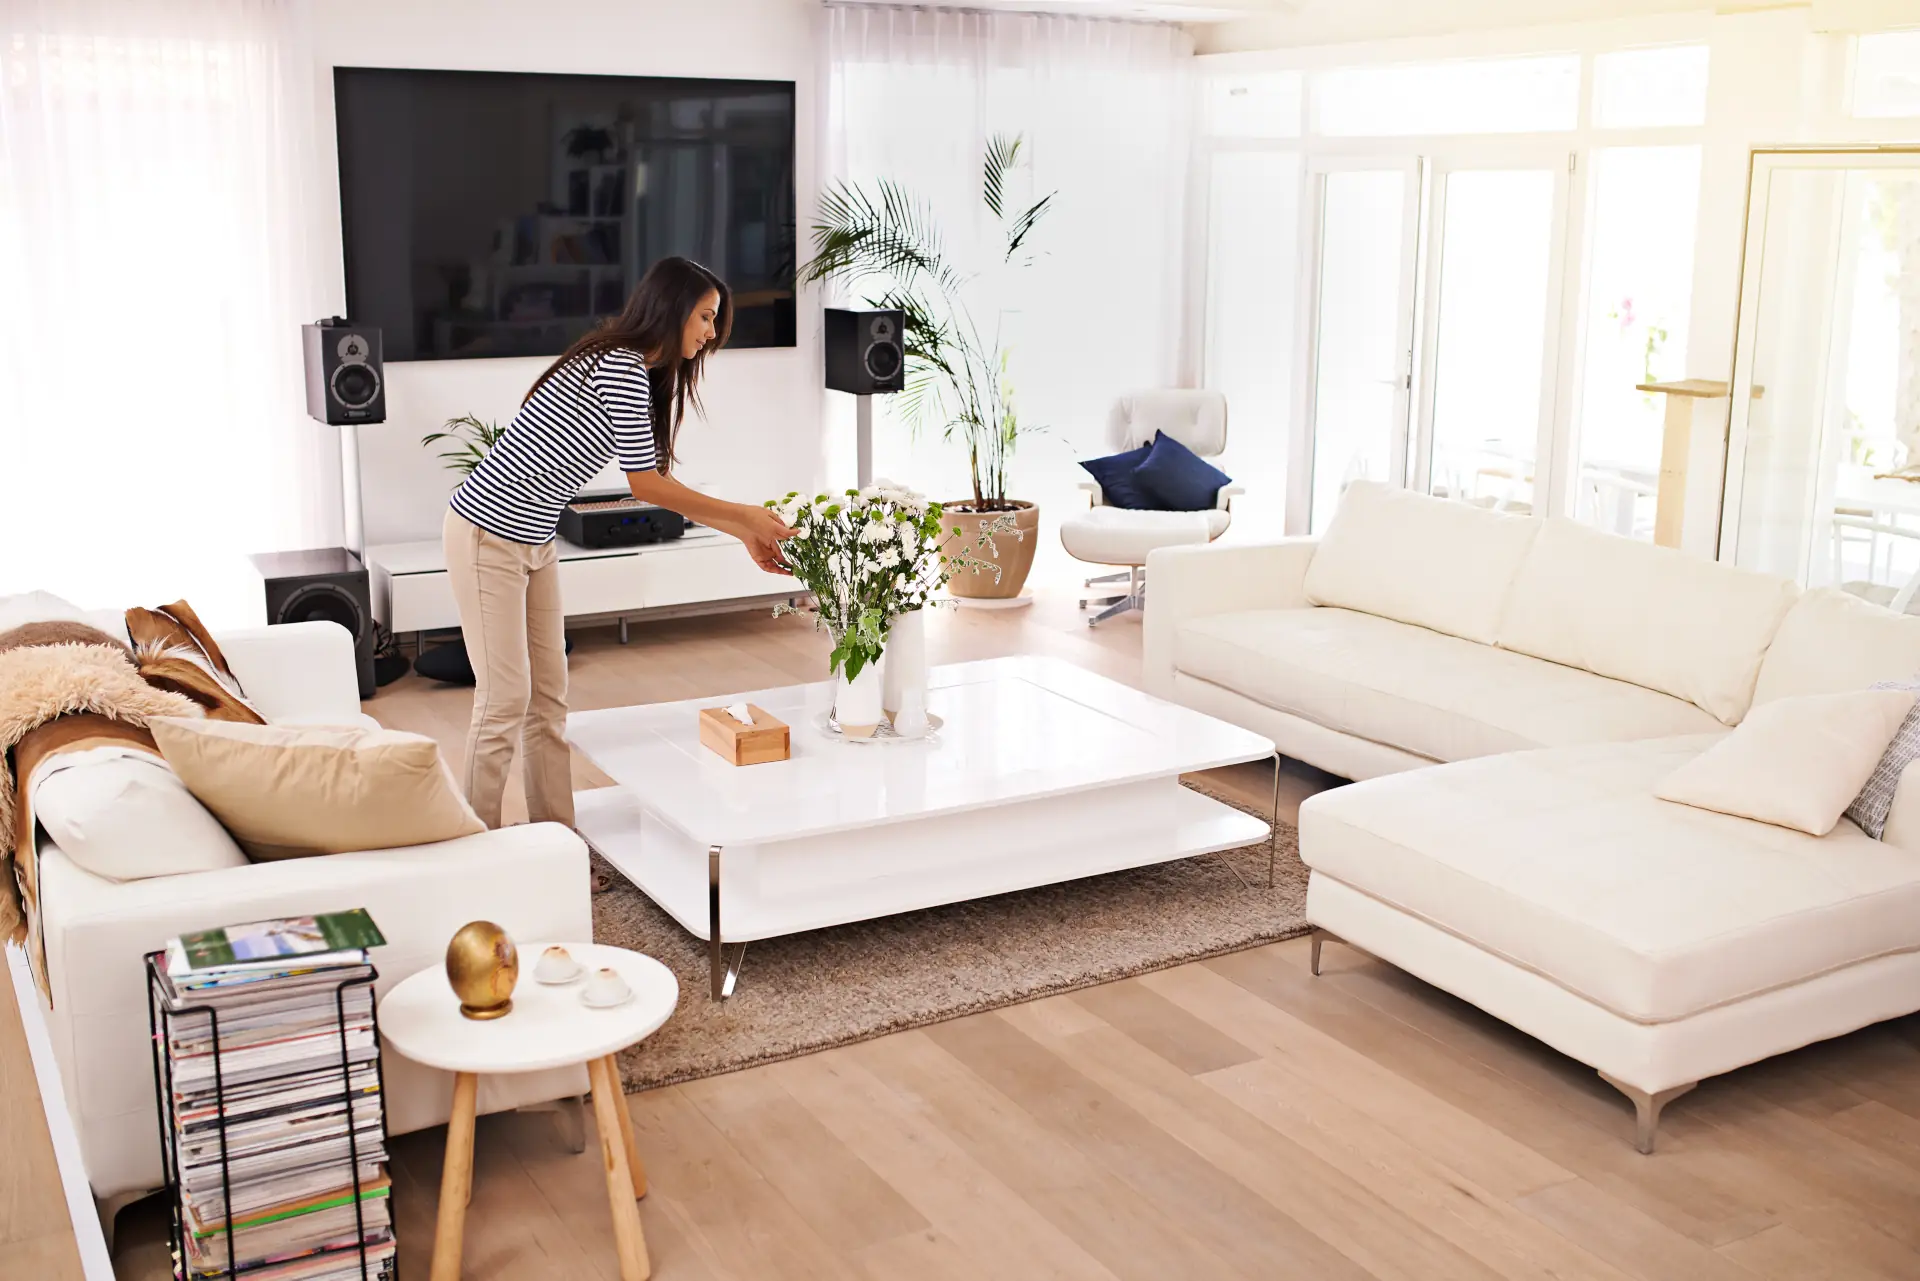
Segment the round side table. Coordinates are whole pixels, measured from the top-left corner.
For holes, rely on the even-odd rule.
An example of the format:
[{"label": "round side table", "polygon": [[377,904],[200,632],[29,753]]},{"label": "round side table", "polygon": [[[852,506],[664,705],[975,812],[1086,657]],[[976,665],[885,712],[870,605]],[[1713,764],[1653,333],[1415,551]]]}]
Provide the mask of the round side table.
[{"label": "round side table", "polygon": [[[478,1075],[537,1071],[583,1063],[588,1067],[623,1281],[645,1281],[651,1270],[635,1200],[646,1193],[646,1182],[614,1057],[618,1051],[638,1043],[665,1023],[677,1005],[678,982],[663,964],[639,953],[599,944],[561,943],[584,968],[582,976],[565,986],[540,984],[531,973],[548,943],[521,945],[522,966],[508,1015],[485,1022],[464,1017],[441,967],[422,970],[396,985],[378,1004],[381,1036],[396,1052],[423,1065],[456,1074],[431,1269],[431,1281],[457,1281],[460,1272],[464,1225],[471,1188],[474,1127]],[[586,976],[602,966],[616,970],[635,994],[631,1000],[613,1008],[591,1008],[580,1000]]]}]

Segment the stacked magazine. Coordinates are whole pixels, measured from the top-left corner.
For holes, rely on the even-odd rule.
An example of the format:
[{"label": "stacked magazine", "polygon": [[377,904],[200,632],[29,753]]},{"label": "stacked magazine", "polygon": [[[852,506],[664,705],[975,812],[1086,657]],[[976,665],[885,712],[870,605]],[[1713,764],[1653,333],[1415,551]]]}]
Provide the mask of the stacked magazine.
[{"label": "stacked magazine", "polygon": [[178,1178],[177,1275],[188,1281],[229,1276],[246,1281],[369,1281],[394,1275],[392,1228],[369,948],[386,941],[363,909],[338,914],[230,926],[174,939],[151,967],[164,1060],[159,1064],[170,1173]]}]

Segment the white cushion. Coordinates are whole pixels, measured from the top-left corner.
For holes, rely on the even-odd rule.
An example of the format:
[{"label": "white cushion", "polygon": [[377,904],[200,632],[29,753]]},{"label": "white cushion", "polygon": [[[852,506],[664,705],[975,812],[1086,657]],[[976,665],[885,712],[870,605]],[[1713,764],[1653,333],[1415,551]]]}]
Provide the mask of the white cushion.
[{"label": "white cushion", "polygon": [[124,643],[128,638],[123,612],[109,610],[86,610],[44,590],[0,597],[0,634],[29,623],[49,621],[73,621],[87,624]]},{"label": "white cushion", "polygon": [[1184,623],[1175,632],[1175,669],[1329,728],[1428,758],[1451,760],[1551,745],[1670,736],[1720,728],[1712,716],[1685,702],[1646,689],[1368,614],[1329,608],[1245,612],[1204,617]]},{"label": "white cushion", "polygon": [[1660,799],[1792,828],[1820,837],[1831,831],[1875,770],[1890,741],[1915,706],[1913,690],[1867,691],[1782,698],[1752,711],[1730,735],[1659,783],[1655,793]]},{"label": "white cushion", "polygon": [[1721,737],[1694,737],[1521,753],[1413,771],[1321,793],[1301,806],[1300,847],[1308,866],[1556,983],[1628,1019],[1667,1022],[1873,958],[1920,948],[1920,854],[1872,840],[1844,821],[1826,838],[1664,802],[1653,797],[1654,784]]},{"label": "white cushion", "polygon": [[1520,570],[1497,640],[1502,647],[1658,690],[1692,702],[1728,725],[1737,723],[1750,705],[1762,659],[1798,592],[1790,581],[1727,566],[1670,549],[1595,531],[1568,519],[1548,519]]},{"label": "white cushion", "polygon": [[249,861],[230,835],[161,759],[136,749],[106,746],[50,756],[35,770],[28,784],[34,816],[52,840],[77,866],[104,879],[118,882],[243,866]]},{"label": "white cushion", "polygon": [[1346,493],[1310,564],[1304,586],[1312,603],[1356,610],[1489,644],[1495,641],[1510,586],[1536,535],[1539,522],[1392,488],[1375,482],[1355,482]]},{"label": "white cushion", "polygon": [[1782,621],[1762,663],[1754,696],[1756,706],[1784,697],[1856,690],[1880,681],[1905,681],[1920,673],[1920,618],[1900,614],[1835,588],[1805,591]]},{"label": "white cushion", "polygon": [[1184,512],[1140,510],[1098,506],[1061,521],[1061,543],[1074,558],[1096,564],[1144,565],[1150,552],[1167,547],[1207,543],[1225,529],[1230,514],[1219,510]]}]

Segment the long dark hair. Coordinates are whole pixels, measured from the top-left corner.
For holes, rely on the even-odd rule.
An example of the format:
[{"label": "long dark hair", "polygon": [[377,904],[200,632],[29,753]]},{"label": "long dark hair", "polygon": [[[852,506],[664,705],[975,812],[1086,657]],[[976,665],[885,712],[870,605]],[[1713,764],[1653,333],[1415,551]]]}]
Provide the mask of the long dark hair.
[{"label": "long dark hair", "polygon": [[[659,470],[666,473],[674,460],[676,437],[688,403],[700,410],[698,387],[707,353],[725,344],[730,334],[733,312],[730,289],[715,273],[685,257],[669,256],[654,263],[637,284],[619,314],[607,318],[571,346],[534,383],[524,399],[529,399],[557,372],[577,362],[586,362],[615,349],[633,350],[649,361],[652,420]],[[716,337],[689,361],[682,349],[684,326],[708,292],[717,293]]]}]

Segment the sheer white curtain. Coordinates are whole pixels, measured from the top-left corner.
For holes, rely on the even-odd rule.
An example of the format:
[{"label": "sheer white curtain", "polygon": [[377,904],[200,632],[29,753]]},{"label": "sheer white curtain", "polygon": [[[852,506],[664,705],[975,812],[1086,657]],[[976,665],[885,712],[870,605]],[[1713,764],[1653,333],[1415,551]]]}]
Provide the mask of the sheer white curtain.
[{"label": "sheer white curtain", "polygon": [[[997,319],[1011,349],[1011,370],[1022,418],[1048,430],[1021,443],[1010,470],[1010,490],[1043,505],[1042,554],[1057,552],[1056,519],[1078,499],[1076,460],[1100,452],[1107,409],[1126,390],[1175,384],[1182,367],[1188,161],[1194,87],[1191,41],[1175,26],[1028,14],[967,12],[846,5],[826,9],[829,107],[826,113],[828,181],[892,179],[931,201],[948,250],[968,269],[983,271],[974,311],[984,330]],[[992,227],[980,201],[984,143],[997,132],[1024,134],[1028,167],[1016,177],[1015,199],[1057,193],[1053,208],[1030,240],[1038,259],[1025,271],[992,272]],[[876,407],[876,471],[946,498],[967,493],[965,457],[959,450],[911,437],[882,400]],[[833,481],[852,476],[852,408],[836,395],[828,461]]]},{"label": "sheer white curtain", "polygon": [[312,228],[315,104],[301,9],[294,0],[0,0],[0,593],[40,587],[93,607],[193,596],[216,617],[236,618],[255,605],[245,577],[245,553],[338,540],[338,438],[305,417],[298,327],[332,300],[316,267]]}]

